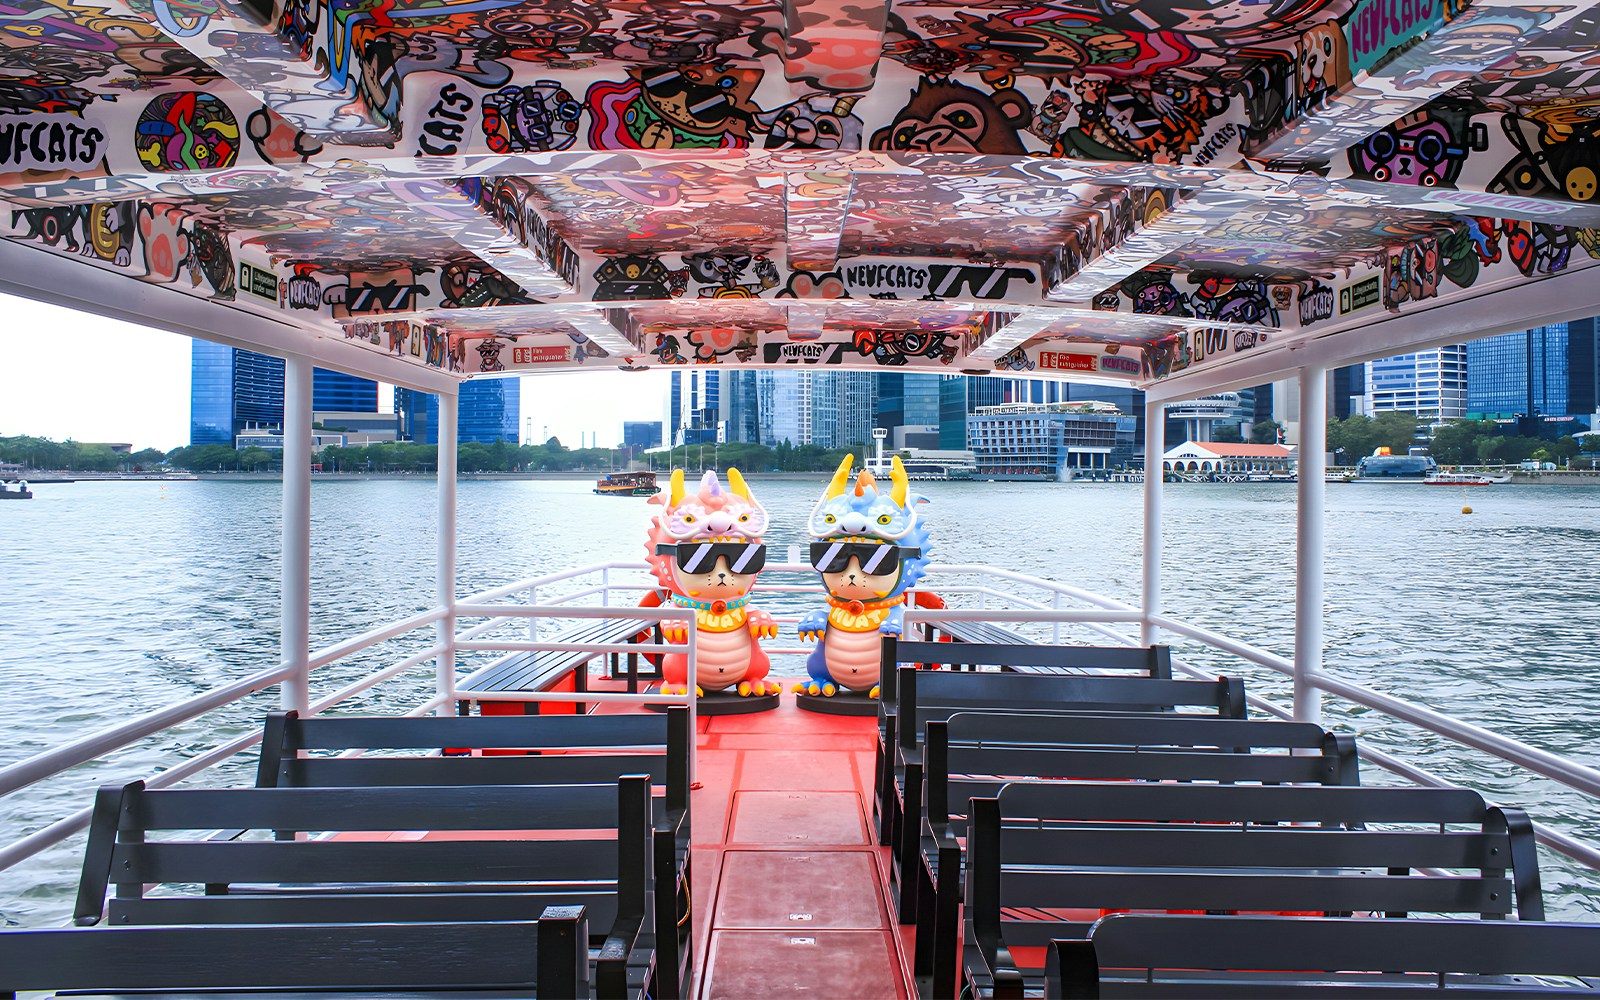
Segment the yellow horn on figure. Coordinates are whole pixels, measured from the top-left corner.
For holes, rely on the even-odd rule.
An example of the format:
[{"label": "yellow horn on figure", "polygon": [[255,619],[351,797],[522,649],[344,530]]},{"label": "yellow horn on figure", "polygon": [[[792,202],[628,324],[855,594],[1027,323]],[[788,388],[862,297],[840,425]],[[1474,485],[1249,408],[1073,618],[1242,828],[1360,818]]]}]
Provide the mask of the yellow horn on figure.
[{"label": "yellow horn on figure", "polygon": [[742,475],[736,468],[730,467],[727,471],[730,492],[750,502],[754,502],[749,489]]},{"label": "yellow horn on figure", "polygon": [[684,473],[682,469],[674,469],[669,482],[668,507],[674,507],[682,501],[685,495],[684,480]]},{"label": "yellow horn on figure", "polygon": [[891,475],[892,486],[891,497],[896,505],[902,508],[906,507],[909,494],[909,480],[899,455],[892,456]]},{"label": "yellow horn on figure", "polygon": [[853,454],[848,454],[843,458],[822,498],[826,500],[842,495],[845,491],[854,458]]}]

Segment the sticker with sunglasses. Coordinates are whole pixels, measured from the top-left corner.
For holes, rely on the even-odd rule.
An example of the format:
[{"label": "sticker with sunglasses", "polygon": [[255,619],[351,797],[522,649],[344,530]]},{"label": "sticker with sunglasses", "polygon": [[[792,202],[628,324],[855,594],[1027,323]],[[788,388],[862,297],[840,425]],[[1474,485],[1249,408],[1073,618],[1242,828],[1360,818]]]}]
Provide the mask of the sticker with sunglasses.
[{"label": "sticker with sunglasses", "polygon": [[920,549],[906,549],[890,544],[836,540],[812,542],[810,547],[811,565],[819,571],[828,573],[845,571],[852,556],[856,558],[863,573],[870,575],[883,575],[898,569],[902,555],[915,556],[920,555]]},{"label": "sticker with sunglasses", "polygon": [[656,547],[657,554],[672,554],[680,570],[687,573],[709,572],[713,570],[719,559],[725,559],[730,573],[747,574],[760,571],[765,566],[766,546],[762,543],[728,542],[686,542],[675,544],[661,544]]}]

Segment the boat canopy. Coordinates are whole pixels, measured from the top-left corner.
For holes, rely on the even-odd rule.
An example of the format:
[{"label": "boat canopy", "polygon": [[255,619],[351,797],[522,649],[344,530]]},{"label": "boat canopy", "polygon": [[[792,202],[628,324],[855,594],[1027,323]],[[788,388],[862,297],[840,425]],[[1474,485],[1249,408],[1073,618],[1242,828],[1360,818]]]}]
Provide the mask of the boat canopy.
[{"label": "boat canopy", "polygon": [[883,4],[808,0],[11,0],[0,17],[0,164],[2,289],[427,390],[448,392],[461,378],[582,368],[721,364],[1014,374],[1138,386],[1171,397],[1600,310],[1600,230],[1600,13],[1592,2],[1325,0],[896,0]]}]

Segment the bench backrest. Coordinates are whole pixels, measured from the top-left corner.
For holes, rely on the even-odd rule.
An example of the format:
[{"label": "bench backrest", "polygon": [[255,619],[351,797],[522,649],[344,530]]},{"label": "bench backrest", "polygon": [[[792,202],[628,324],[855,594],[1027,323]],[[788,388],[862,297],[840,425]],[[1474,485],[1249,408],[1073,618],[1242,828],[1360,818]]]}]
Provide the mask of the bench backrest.
[{"label": "bench backrest", "polygon": [[[970,800],[968,832],[968,909],[978,944],[1039,945],[1054,937],[1082,936],[1083,923],[1051,920],[1001,921],[1002,907],[1174,910],[1476,913],[1486,917],[1544,918],[1531,823],[1521,811],[1487,806],[1477,793],[1464,789],[1032,782],[1007,784],[997,797]],[[1441,869],[1471,874],[1439,875]]]},{"label": "bench backrest", "polygon": [[[664,789],[667,812],[680,817],[688,806],[691,739],[687,706],[678,705],[662,713],[566,716],[334,717],[301,718],[294,712],[271,713],[266,721],[257,778],[257,787],[339,787],[362,786],[570,784],[613,782],[625,774],[644,774]],[[337,756],[332,753],[352,750],[441,751],[440,756]],[[526,750],[527,754],[472,756],[457,750]]]},{"label": "bench backrest", "polygon": [[[1280,917],[1119,914],[1099,920],[1086,940],[1052,941],[1045,997],[1090,998],[1102,995],[1164,997],[1205,982],[1216,992],[1242,997],[1389,995],[1398,987],[1408,993],[1450,997],[1468,995],[1507,997],[1593,995],[1591,985],[1536,980],[1532,977],[1600,977],[1600,925],[1419,919],[1384,921]],[[1423,973],[1407,984],[1395,981],[1399,973]],[[1252,971],[1228,976],[1230,970]]]},{"label": "bench backrest", "polygon": [[0,992],[78,989],[344,989],[364,992],[382,988],[515,987],[520,995],[565,998],[589,995],[586,918],[581,907],[550,907],[534,921],[478,923],[331,924],[103,928],[0,931]]},{"label": "bench backrest", "polygon": [[1101,714],[1117,712],[1156,713],[1181,708],[1200,708],[1222,717],[1241,719],[1245,716],[1244,685],[1240,679],[1226,677],[1213,681],[1062,675],[1034,675],[920,670],[901,666],[896,684],[898,734],[901,746],[909,750],[917,745],[927,722],[943,720],[959,712],[1003,712],[1012,714],[1078,712]]},{"label": "bench backrest", "polygon": [[[643,915],[651,846],[649,783],[645,776],[629,776],[609,785],[149,790],[141,782],[101,788],[96,798],[74,919],[82,926],[96,923],[104,907],[111,924],[471,921],[533,919],[549,905],[585,905],[598,934]],[[283,837],[304,833],[322,834],[318,839],[208,839],[208,832],[231,827]],[[460,839],[390,839],[401,831],[461,831]],[[166,888],[161,896],[146,895],[152,884]],[[117,893],[106,905],[108,883]]]},{"label": "bench backrest", "polygon": [[[1046,721],[1057,734],[1058,743],[1011,742],[1014,731],[1023,731],[1040,717],[959,713],[946,722],[930,721],[926,726],[924,761],[929,819],[960,835],[968,799],[997,796],[1003,786],[1019,777],[1088,780],[1182,781],[1232,783],[1339,785],[1360,784],[1354,737],[1333,735],[1312,724],[1200,719],[1069,717]],[[1181,738],[1179,730],[1205,742],[1199,747],[1170,742]],[[1192,723],[1157,733],[1160,722]],[[1095,724],[1074,728],[1078,718],[1092,718]],[[1316,755],[1296,755],[1291,750],[1316,748]],[[1207,726],[1218,726],[1228,732],[1207,731]]]},{"label": "bench backrest", "polygon": [[901,664],[932,664],[973,667],[988,666],[1032,666],[1129,673],[1157,679],[1170,679],[1172,675],[1170,647],[1161,644],[1145,647],[1123,646],[1049,645],[1025,643],[927,642],[889,638],[882,646],[882,674],[889,674]]}]

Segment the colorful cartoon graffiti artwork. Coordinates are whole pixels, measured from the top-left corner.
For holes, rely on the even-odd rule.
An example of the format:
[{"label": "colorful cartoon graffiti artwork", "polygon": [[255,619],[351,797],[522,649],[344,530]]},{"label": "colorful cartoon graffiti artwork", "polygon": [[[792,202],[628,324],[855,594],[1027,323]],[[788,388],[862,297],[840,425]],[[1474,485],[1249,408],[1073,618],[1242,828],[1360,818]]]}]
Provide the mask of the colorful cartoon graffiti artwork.
[{"label": "colorful cartoon graffiti artwork", "polygon": [[136,146],[139,158],[150,169],[167,172],[227,168],[236,161],[239,150],[240,131],[232,110],[214,96],[201,92],[189,91],[158,96],[149,102],[139,117],[136,128]]}]

